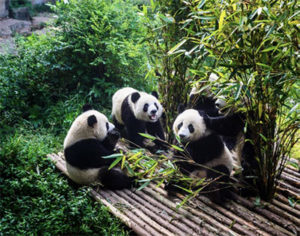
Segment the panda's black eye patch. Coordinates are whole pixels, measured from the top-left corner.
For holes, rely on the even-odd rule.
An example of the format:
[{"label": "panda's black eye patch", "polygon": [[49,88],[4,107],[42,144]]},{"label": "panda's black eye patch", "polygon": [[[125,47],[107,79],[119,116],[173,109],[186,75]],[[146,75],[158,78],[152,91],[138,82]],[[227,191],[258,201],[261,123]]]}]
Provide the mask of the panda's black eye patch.
[{"label": "panda's black eye patch", "polygon": [[149,105],[150,104],[146,103],[143,108],[143,111],[146,112],[147,112]]},{"label": "panda's black eye patch", "polygon": [[106,126],[107,130],[109,130],[109,126],[108,122],[106,122]]},{"label": "panda's black eye patch", "polygon": [[188,128],[191,134],[192,133],[194,132],[194,128],[192,124],[191,123],[188,127]]},{"label": "panda's black eye patch", "polygon": [[158,110],[158,106],[156,102],[154,104],[157,110]]},{"label": "panda's black eye patch", "polygon": [[182,121],[178,126],[177,125],[178,130],[182,127],[183,123]]}]

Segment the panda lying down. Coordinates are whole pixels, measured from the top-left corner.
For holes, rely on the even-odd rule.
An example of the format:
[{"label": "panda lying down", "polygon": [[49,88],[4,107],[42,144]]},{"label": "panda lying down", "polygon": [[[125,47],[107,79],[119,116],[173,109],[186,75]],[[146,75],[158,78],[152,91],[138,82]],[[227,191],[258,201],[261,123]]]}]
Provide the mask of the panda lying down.
[{"label": "panda lying down", "polygon": [[105,115],[93,109],[89,106],[85,105],[83,109],[85,111],[75,119],[70,128],[64,141],[64,153],[66,160],[66,165],[69,176],[75,183],[86,185],[96,182],[100,182],[105,188],[114,189],[131,188],[133,181],[133,179],[129,177],[118,168],[108,169],[110,165],[115,159],[104,159],[103,156],[107,156],[112,154],[120,135],[115,129],[114,125],[110,123]]}]

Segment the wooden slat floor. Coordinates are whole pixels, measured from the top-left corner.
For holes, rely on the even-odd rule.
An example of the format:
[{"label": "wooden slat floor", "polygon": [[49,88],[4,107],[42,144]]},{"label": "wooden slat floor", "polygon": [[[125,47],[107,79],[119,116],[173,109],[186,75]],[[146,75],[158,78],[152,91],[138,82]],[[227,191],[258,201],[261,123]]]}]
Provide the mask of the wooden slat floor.
[{"label": "wooden slat floor", "polygon": [[[248,235],[278,235],[282,236],[291,235],[300,235],[300,205],[291,206],[289,202],[289,196],[296,200],[300,201],[300,174],[290,167],[286,167],[282,175],[276,196],[270,204],[261,200],[261,206],[256,206],[254,198],[247,199],[233,193],[233,199],[227,202],[221,206],[212,202],[207,198],[202,196],[192,199],[189,203],[178,209],[175,208],[183,198],[183,196],[169,197],[164,189],[158,188],[154,185],[149,185],[140,191],[130,190],[120,190],[116,191],[104,190],[96,187],[91,189],[91,193],[94,199],[103,203],[115,216],[119,218],[129,227],[139,235]],[[62,153],[50,154],[48,156],[63,173],[68,175],[66,170],[64,157]]]}]

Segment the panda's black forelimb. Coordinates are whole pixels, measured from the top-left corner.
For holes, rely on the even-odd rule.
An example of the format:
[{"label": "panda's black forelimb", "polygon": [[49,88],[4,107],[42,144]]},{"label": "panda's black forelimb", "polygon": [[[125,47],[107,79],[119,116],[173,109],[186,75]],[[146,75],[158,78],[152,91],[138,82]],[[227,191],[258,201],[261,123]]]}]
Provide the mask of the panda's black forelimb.
[{"label": "panda's black forelimb", "polygon": [[[146,127],[147,133],[155,137],[160,138],[155,140],[154,141],[155,145],[155,149],[165,150],[169,149],[168,148],[165,142],[164,143],[165,137],[165,136],[160,120],[157,121],[153,123],[151,122],[146,122]],[[164,141],[159,141],[162,140]]]},{"label": "panda's black forelimb", "polygon": [[211,117],[201,113],[201,115],[204,119],[207,126],[208,127],[216,132],[221,135],[233,137],[237,136],[243,129],[245,124],[244,125],[244,120],[241,114],[237,113],[232,115],[228,115],[215,117]]},{"label": "panda's black forelimb", "polygon": [[113,190],[115,190],[127,188],[131,188],[134,184],[134,177],[130,177],[123,173],[121,169],[117,168],[115,168],[109,169],[109,166],[104,166],[100,169],[99,174],[99,179],[103,186],[106,188]]},{"label": "panda's black forelimb", "polygon": [[68,147],[64,150],[64,154],[67,161],[70,164],[81,169],[97,168],[102,166],[105,165],[110,165],[113,161],[113,159],[105,159],[101,157],[111,155],[115,152],[112,150],[107,149],[105,145],[100,141],[96,139],[86,139],[81,141],[80,141],[69,147]]},{"label": "panda's black forelimb", "polygon": [[196,163],[203,164],[208,162],[217,158],[221,155],[224,150],[224,144],[220,136],[216,134],[210,134],[210,135],[203,137],[198,140],[194,142],[189,143],[186,147],[186,150]]}]

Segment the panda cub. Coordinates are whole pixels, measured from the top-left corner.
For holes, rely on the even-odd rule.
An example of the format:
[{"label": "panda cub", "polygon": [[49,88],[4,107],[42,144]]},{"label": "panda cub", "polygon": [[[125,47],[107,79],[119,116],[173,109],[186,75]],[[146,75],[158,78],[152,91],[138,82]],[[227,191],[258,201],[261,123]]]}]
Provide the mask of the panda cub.
[{"label": "panda cub", "polygon": [[106,116],[86,105],[83,109],[85,111],[75,119],[70,128],[64,141],[64,153],[66,161],[66,165],[69,176],[74,182],[78,184],[87,185],[96,182],[101,182],[102,185],[110,189],[119,189],[132,187],[132,179],[123,173],[120,169],[116,168],[108,169],[110,165],[114,160],[112,159],[104,159],[103,156],[111,155],[119,138],[119,133],[115,130],[114,125],[109,122]]},{"label": "panda cub", "polygon": [[[129,87],[124,88],[120,89],[113,95],[112,102],[112,117],[115,124],[117,128],[121,130],[125,128],[125,135],[128,140],[140,147],[145,147],[145,138],[138,134],[140,133],[147,133],[160,139],[165,140],[164,132],[162,126],[160,122],[160,117],[162,116],[163,110],[162,106],[158,100],[158,96],[156,92],[149,94],[141,92]],[[156,148],[163,147],[161,146],[159,140],[154,141]]]},{"label": "panda cub", "polygon": [[230,175],[233,169],[233,161],[232,156],[222,139],[213,129],[213,124],[210,120],[210,118],[200,111],[193,109],[188,109],[178,115],[173,125],[173,133],[180,138],[181,143],[185,145],[185,150],[197,165],[186,161],[180,161],[176,163],[182,173],[195,176],[201,178],[205,177],[209,179],[219,178],[214,185],[210,185],[207,190],[212,192],[208,196],[212,197],[212,200],[221,201],[228,197],[228,185],[223,185],[219,182],[228,183]]}]

